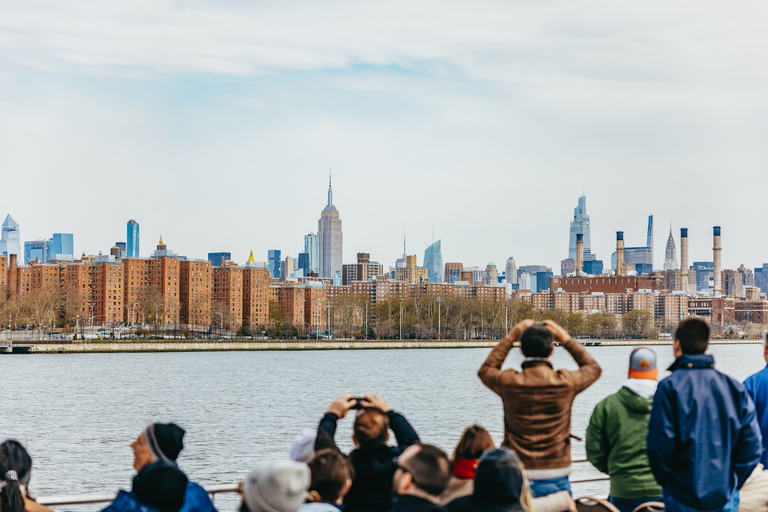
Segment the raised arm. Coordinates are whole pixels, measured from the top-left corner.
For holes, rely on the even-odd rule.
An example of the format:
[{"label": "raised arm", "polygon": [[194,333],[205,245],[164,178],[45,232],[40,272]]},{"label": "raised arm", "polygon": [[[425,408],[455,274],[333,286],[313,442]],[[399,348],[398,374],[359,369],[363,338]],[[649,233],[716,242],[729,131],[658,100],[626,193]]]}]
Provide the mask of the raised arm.
[{"label": "raised arm", "polygon": [[575,381],[576,389],[577,393],[582,391],[595,382],[600,376],[602,371],[599,365],[582,344],[571,337],[563,328],[553,321],[547,320],[543,322],[553,334],[554,340],[560,342],[573,358],[579,366],[579,370],[571,373]]},{"label": "raised arm", "polygon": [[315,451],[317,451],[328,448],[339,451],[334,439],[338,419],[344,418],[352,406],[357,402],[351,398],[350,394],[341,395],[341,396],[331,403],[319,424],[315,445]]},{"label": "raised arm", "polygon": [[478,375],[483,384],[498,394],[501,387],[502,372],[501,368],[514,343],[517,342],[524,331],[536,323],[532,320],[524,320],[516,325],[493,349],[479,370]]}]

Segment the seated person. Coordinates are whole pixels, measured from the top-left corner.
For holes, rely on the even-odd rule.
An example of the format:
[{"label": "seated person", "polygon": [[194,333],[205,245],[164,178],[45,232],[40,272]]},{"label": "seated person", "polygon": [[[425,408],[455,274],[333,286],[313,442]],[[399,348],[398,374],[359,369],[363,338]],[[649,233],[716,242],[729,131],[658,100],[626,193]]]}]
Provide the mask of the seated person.
[{"label": "seated person", "polygon": [[352,484],[352,468],[347,458],[337,450],[326,449],[316,453],[308,463],[311,474],[311,482],[307,502],[300,508],[300,512],[339,512],[340,508],[338,506],[342,504],[343,498],[348,492]]},{"label": "seated person", "polygon": [[440,504],[444,505],[459,497],[471,495],[473,490],[473,480],[479,459],[485,451],[495,447],[494,443],[488,431],[479,425],[473,425],[465,429],[454,451],[453,457],[454,473],[449,482],[448,486],[440,498]]},{"label": "seated person", "polygon": [[[393,459],[402,453],[407,447],[419,442],[418,436],[412,427],[402,415],[394,411],[390,404],[373,394],[368,394],[361,400],[354,399],[349,395],[342,395],[329,406],[319,425],[315,447],[316,452],[326,448],[338,450],[334,440],[337,421],[345,417],[351,408],[362,407],[363,411],[356,416],[353,427],[353,441],[356,447],[349,455],[354,474],[352,486],[344,501],[344,512],[385,512],[390,509],[392,496],[392,480],[396,467]],[[397,446],[387,446],[390,428],[396,436]]]},{"label": "seated person", "polygon": [[[172,464],[176,464],[176,460],[183,447],[183,438],[185,431],[180,427],[172,423],[165,424],[153,423],[144,429],[130,446],[134,452],[134,467],[138,472],[148,463],[159,461],[165,461]],[[182,512],[217,512],[208,494],[203,487],[189,480]]]}]

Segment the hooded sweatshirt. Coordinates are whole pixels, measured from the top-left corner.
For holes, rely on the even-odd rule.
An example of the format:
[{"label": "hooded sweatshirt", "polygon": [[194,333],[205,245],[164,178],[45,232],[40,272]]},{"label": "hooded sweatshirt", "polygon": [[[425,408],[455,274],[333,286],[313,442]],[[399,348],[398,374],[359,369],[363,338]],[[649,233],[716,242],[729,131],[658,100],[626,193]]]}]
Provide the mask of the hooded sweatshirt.
[{"label": "hooded sweatshirt", "polygon": [[445,507],[448,512],[525,512],[520,502],[522,496],[524,483],[521,464],[513,451],[506,448],[496,448],[486,452],[479,462],[474,479],[474,490],[472,495],[456,499]]},{"label": "hooded sweatshirt", "polygon": [[657,497],[662,496],[662,490],[651,472],[647,455],[646,440],[653,396],[649,394],[656,385],[656,381],[630,379],[618,392],[607,397],[595,407],[587,430],[586,443],[587,458],[598,470],[610,476],[610,495],[617,498],[631,499]]}]

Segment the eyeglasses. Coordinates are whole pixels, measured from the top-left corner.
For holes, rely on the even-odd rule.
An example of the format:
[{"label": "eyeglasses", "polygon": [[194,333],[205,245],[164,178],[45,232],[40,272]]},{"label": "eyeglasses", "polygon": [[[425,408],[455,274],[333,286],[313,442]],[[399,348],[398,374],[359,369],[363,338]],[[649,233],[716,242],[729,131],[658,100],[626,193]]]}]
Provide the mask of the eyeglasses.
[{"label": "eyeglasses", "polygon": [[402,472],[407,473],[411,475],[411,480],[414,485],[418,486],[418,484],[412,471],[398,463],[398,457],[393,457],[392,462],[396,469],[400,469]]}]

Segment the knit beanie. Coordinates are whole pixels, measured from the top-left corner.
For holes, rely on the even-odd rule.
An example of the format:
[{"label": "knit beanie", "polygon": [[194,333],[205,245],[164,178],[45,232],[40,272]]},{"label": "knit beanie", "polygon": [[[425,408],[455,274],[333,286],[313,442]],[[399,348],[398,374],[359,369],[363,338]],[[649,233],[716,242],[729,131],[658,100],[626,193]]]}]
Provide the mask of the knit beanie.
[{"label": "knit beanie", "polygon": [[315,444],[317,432],[315,429],[304,429],[295,437],[290,450],[290,458],[295,461],[307,463],[311,460],[315,452]]},{"label": "knit beanie", "polygon": [[145,465],[134,478],[132,490],[137,500],[161,512],[178,512],[183,506],[188,482],[188,478],[175,464],[164,461],[159,461]]},{"label": "knit beanie", "polygon": [[144,429],[143,433],[149,450],[155,461],[166,460],[175,461],[183,447],[183,437],[186,431],[174,423],[163,424],[159,423],[153,423]]},{"label": "knit beanie", "polygon": [[250,473],[244,483],[243,493],[246,504],[251,512],[297,512],[303,503],[310,484],[310,470],[306,464],[293,461],[275,461],[262,464]]},{"label": "knit beanie", "polygon": [[524,482],[521,464],[515,453],[511,450],[503,447],[486,451],[479,461],[475,472],[473,497],[478,501],[488,503],[501,503],[519,506],[520,500],[524,491],[523,487]]}]

